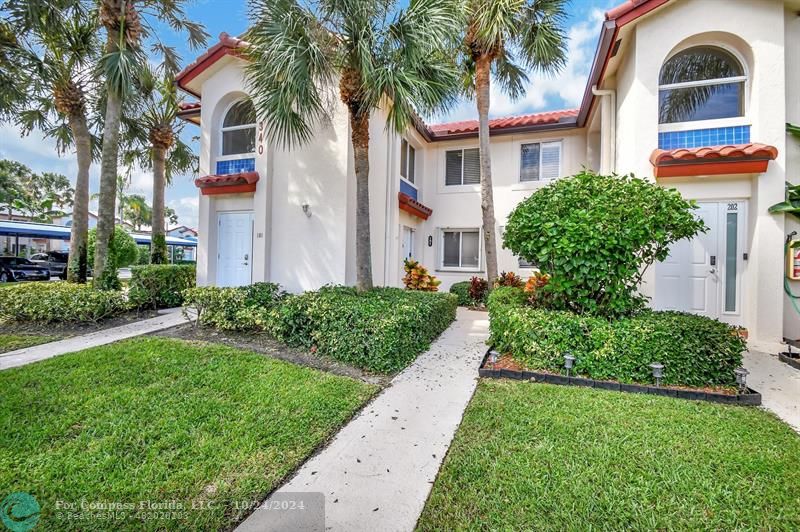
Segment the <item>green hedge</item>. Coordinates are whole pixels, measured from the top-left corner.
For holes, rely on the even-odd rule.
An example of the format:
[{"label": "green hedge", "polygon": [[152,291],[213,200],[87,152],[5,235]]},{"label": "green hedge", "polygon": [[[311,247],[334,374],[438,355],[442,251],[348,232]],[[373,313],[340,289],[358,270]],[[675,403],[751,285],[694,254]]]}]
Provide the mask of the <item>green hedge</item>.
[{"label": "green hedge", "polygon": [[511,352],[516,359],[530,369],[561,372],[564,364],[563,355],[568,351],[577,357],[575,373],[596,379],[644,383],[652,383],[651,363],[659,362],[665,365],[665,384],[696,386],[735,384],[733,369],[741,365],[746,344],[733,327],[709,318],[685,313],[644,311],[632,317],[614,320],[575,314],[569,312],[537,309],[524,305],[525,296],[521,289],[497,288],[489,297],[491,341],[499,352]]},{"label": "green hedge", "polygon": [[223,288],[211,286],[190,288],[184,292],[184,304],[186,308],[196,313],[198,322],[203,325],[217,328],[223,330],[243,330],[264,329],[275,321],[274,312],[286,295],[276,283],[256,283],[248,286],[229,288]]},{"label": "green hedge", "polygon": [[183,292],[195,286],[195,266],[188,265],[153,264],[133,266],[131,270],[132,275],[128,295],[131,305],[140,308],[169,308],[183,305]]},{"label": "green hedge", "polygon": [[61,282],[43,283],[23,283],[10,285],[0,289],[0,321],[61,322],[95,322],[124,312],[129,309],[122,292],[114,290],[95,290],[91,286]]},{"label": "green hedge", "polygon": [[[452,295],[390,288],[380,288],[361,293],[350,287],[326,287],[318,291],[296,295],[271,297],[256,304],[250,287],[234,288],[203,287],[187,291],[187,305],[199,311],[200,324],[226,329],[245,330],[263,330],[291,346],[310,348],[343,362],[376,372],[392,373],[403,368],[429,347],[430,343],[455,319],[457,300]],[[280,293],[276,286],[274,293]]]},{"label": "green hedge", "polygon": [[450,287],[449,292],[457,296],[457,302],[459,306],[472,306],[472,299],[470,295],[470,281],[463,281],[455,283]]}]

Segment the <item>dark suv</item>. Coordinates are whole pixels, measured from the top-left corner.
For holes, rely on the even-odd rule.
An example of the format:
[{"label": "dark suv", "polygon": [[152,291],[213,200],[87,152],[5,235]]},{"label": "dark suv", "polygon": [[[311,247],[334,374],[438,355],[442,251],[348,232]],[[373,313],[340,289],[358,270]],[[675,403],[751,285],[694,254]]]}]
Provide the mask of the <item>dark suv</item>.
[{"label": "dark suv", "polygon": [[66,281],[68,262],[68,253],[59,251],[50,251],[35,254],[31,256],[29,260],[34,263],[48,269],[52,277],[58,277]]},{"label": "dark suv", "polygon": [[48,268],[36,264],[24,258],[12,257],[0,257],[0,282],[25,281],[48,281],[50,278],[50,273]]}]

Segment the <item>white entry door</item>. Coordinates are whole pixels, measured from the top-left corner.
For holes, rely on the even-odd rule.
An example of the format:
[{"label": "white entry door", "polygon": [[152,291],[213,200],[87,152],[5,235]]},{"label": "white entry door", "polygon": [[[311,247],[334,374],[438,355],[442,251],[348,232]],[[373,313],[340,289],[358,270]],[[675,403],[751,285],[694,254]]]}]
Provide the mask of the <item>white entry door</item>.
[{"label": "white entry door", "polygon": [[235,212],[233,213],[222,213],[218,214],[217,279],[216,286],[242,286],[251,284],[252,270],[253,212]]},{"label": "white entry door", "polygon": [[690,240],[683,240],[673,245],[669,257],[656,265],[656,284],[654,307],[659,310],[672,310],[695,313],[741,326],[741,313],[740,306],[742,286],[741,278],[745,246],[745,217],[746,201],[733,201],[698,203],[697,215],[703,219],[709,230]]}]

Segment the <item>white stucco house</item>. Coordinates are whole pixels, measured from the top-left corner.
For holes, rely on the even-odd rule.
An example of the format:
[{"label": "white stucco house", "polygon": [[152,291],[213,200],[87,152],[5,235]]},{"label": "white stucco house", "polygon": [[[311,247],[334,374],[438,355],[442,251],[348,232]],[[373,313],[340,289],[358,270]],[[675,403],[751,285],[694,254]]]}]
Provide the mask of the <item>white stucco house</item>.
[{"label": "white stucco house", "polygon": [[[784,180],[793,180],[800,167],[800,147],[785,133],[786,122],[800,122],[800,0],[630,0],[606,13],[582,103],[577,109],[495,119],[491,121],[493,173],[498,231],[515,205],[542,185],[587,167],[601,172],[636,173],[698,201],[709,233],[675,246],[670,259],[649,271],[641,289],[657,308],[695,312],[748,328],[750,339],[769,343],[800,336],[800,320],[784,291],[786,235],[798,227],[787,217],[768,214],[768,207],[784,198]],[[347,116],[343,104],[332,111],[333,119],[303,148],[288,152],[268,143],[246,97],[241,49],[246,43],[223,34],[219,42],[178,75],[178,87],[200,100],[183,108],[181,116],[201,127],[198,283],[235,286],[268,279],[294,291],[313,289],[327,283],[355,283],[355,182]],[[400,136],[388,131],[380,112],[371,121],[370,184],[374,283],[401,286],[403,258],[415,257],[442,279],[445,291],[453,282],[484,274],[480,225],[477,122],[421,124]],[[530,268],[506,250],[500,250],[499,268],[525,274]],[[792,281],[790,288],[800,293],[800,284]],[[687,106],[680,102],[693,99],[700,103]]]}]

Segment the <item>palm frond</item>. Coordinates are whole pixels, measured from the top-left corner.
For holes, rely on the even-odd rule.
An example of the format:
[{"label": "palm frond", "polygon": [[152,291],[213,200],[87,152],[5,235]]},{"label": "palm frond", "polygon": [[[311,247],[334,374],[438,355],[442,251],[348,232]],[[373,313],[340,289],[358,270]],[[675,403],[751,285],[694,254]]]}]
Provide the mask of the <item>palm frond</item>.
[{"label": "palm frond", "polygon": [[291,0],[277,0],[268,2],[252,2],[250,13],[252,24],[245,39],[251,44],[246,51],[250,61],[246,68],[247,85],[260,119],[264,119],[268,137],[274,142],[286,146],[302,144],[308,141],[315,131],[314,126],[328,117],[325,92],[333,87],[334,62],[339,44],[337,37],[324,28],[312,12]]}]

